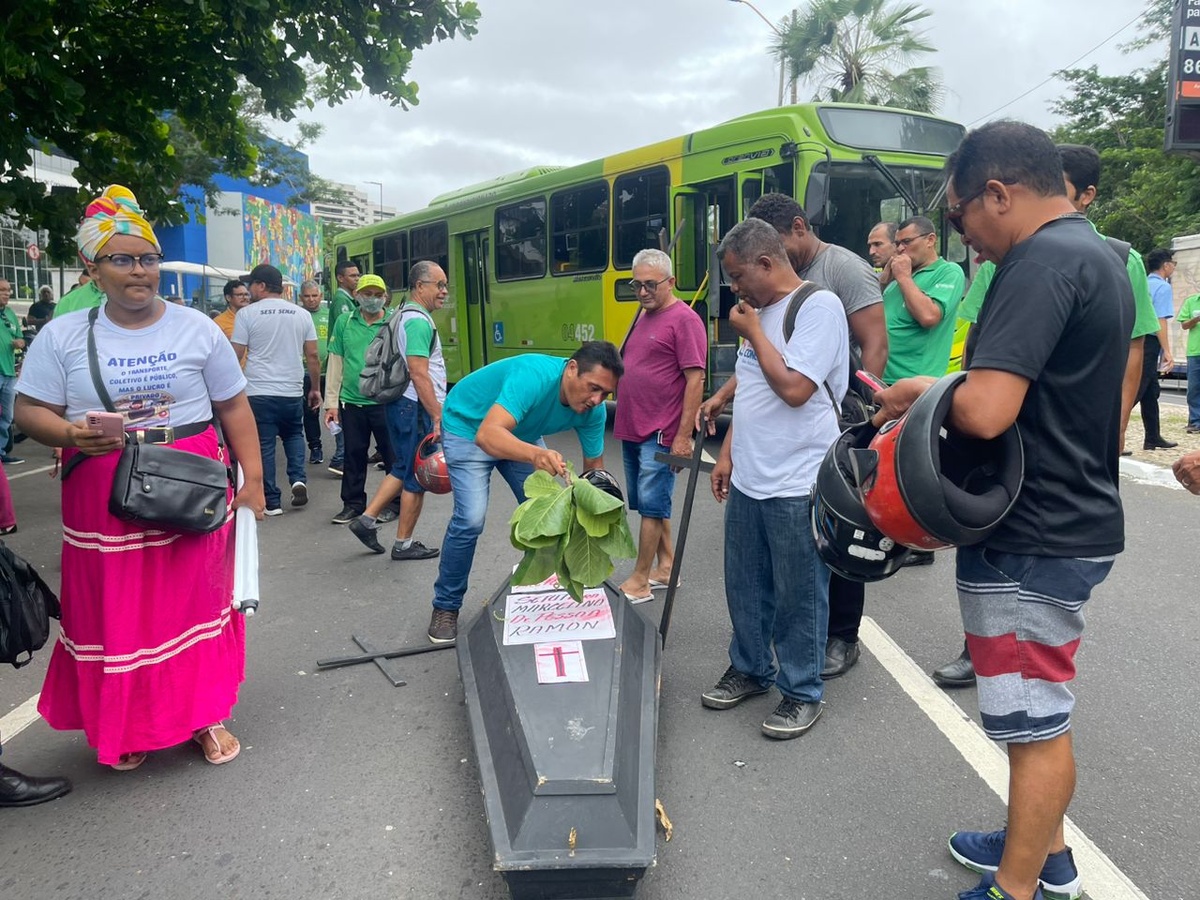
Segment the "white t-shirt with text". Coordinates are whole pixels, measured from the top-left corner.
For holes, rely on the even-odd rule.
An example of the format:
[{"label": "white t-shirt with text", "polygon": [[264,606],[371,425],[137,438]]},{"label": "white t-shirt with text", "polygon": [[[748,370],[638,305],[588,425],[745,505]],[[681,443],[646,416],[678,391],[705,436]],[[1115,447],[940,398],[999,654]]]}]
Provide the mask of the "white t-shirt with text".
[{"label": "white t-shirt with text", "polygon": [[[246,383],[231,346],[217,325],[199,311],[167,302],[163,316],[150,326],[136,330],[114,325],[101,307],[94,330],[101,377],[116,410],[124,415],[127,427],[177,427],[212,419],[211,404],[232,398],[244,389]],[[88,412],[105,410],[90,375],[87,341],[89,309],[54,318],[41,330],[27,352],[17,391],[45,403],[66,407],[66,419],[76,421]]]},{"label": "white t-shirt with text", "polygon": [[304,360],[304,342],[317,340],[316,331],[310,313],[302,307],[274,296],[254,302],[239,310],[235,318],[231,342],[246,346],[245,372],[248,396],[302,397],[303,392]]}]

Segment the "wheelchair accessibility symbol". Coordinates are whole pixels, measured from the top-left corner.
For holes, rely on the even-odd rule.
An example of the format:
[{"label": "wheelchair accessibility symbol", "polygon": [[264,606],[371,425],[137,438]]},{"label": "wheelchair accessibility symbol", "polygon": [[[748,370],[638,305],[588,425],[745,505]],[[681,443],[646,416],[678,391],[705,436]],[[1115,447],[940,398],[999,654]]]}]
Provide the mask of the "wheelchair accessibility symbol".
[{"label": "wheelchair accessibility symbol", "polygon": [[493,342],[496,344],[504,344],[504,326],[502,322],[495,322],[493,325]]}]

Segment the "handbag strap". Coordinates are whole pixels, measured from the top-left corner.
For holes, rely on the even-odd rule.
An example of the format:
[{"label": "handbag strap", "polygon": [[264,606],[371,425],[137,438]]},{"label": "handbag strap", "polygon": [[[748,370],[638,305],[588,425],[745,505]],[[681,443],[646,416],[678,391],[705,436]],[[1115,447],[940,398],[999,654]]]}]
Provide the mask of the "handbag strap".
[{"label": "handbag strap", "polygon": [[108,412],[116,412],[115,407],[100,374],[98,353],[94,335],[94,328],[99,312],[99,307],[94,307],[89,311],[88,318],[89,323],[87,335],[87,342],[89,369],[93,384],[100,400]]}]

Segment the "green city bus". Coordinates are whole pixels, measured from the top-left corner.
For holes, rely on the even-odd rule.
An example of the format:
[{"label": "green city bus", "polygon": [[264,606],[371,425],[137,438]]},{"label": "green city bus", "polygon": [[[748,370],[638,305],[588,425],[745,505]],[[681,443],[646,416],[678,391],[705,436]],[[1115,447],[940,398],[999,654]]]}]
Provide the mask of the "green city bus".
[{"label": "green city bus", "polygon": [[[362,272],[380,274],[394,295],[408,291],[407,270],[418,259],[436,260],[448,274],[449,299],[436,316],[451,383],[493,360],[529,351],[568,356],[584,341],[603,339],[622,345],[639,305],[628,285],[634,254],[649,246],[671,250],[679,295],[690,302],[710,328],[709,389],[714,389],[732,373],[737,341],[726,319],[734,299],[716,262],[715,245],[763,193],[779,192],[798,198],[822,239],[864,253],[868,231],[876,222],[923,214],[939,222],[944,193],[943,162],[965,134],[961,125],[925,114],[880,107],[817,103],[781,107],[751,114],[694,133],[575,166],[533,168],[439,196],[424,209],[336,236],[336,260],[352,259]],[[965,247],[939,227],[943,255],[965,265]]]}]

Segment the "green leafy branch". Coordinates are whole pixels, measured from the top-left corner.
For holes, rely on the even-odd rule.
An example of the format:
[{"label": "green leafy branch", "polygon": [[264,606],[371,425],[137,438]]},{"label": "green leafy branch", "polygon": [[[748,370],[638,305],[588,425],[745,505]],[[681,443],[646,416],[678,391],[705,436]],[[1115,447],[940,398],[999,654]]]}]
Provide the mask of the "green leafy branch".
[{"label": "green leafy branch", "polygon": [[576,476],[568,463],[570,481],[565,486],[545,471],[534,471],[523,484],[527,500],[518,506],[510,520],[510,539],[513,546],[525,554],[512,576],[512,584],[536,584],[555,574],[561,588],[578,602],[582,602],[584,589],[601,585],[613,570],[613,558],[635,558],[637,551],[625,517],[624,503]]}]

